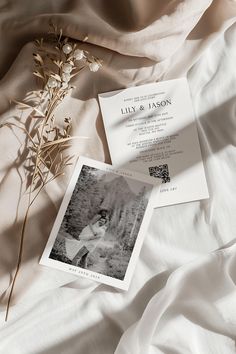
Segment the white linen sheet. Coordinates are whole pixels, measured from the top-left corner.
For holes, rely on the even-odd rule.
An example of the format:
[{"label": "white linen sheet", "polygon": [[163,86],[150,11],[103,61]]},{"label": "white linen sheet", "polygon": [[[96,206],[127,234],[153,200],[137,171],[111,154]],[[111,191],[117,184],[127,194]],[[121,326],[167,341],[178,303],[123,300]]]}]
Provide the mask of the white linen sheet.
[{"label": "white linen sheet", "polygon": [[[73,152],[106,162],[110,160],[97,98],[98,93],[151,82],[187,76],[191,91],[210,196],[209,200],[155,209],[150,224],[129,291],[125,292],[84,279],[38,265],[69,178],[71,171],[63,178],[48,186],[32,209],[26,235],[22,266],[17,281],[8,322],[3,323],[9,286],[15,267],[21,226],[26,199],[22,189],[23,172],[20,155],[25,137],[15,129],[14,134],[5,128],[0,129],[0,306],[0,353],[21,354],[111,354],[235,354],[236,326],[236,200],[235,196],[236,150],[236,2],[231,0],[149,1],[140,0],[108,1],[57,1],[1,0],[0,5],[0,66],[0,123],[20,113],[8,105],[11,98],[20,100],[37,85],[32,74],[33,64],[31,57],[34,50],[32,39],[46,34],[50,18],[71,38],[81,39],[88,33],[88,44],[81,45],[103,60],[103,67],[98,73],[84,72],[75,82],[77,87],[57,111],[61,118],[65,112],[73,118],[73,135],[86,135],[90,138],[73,144]],[[22,115],[22,123],[28,118]]]}]

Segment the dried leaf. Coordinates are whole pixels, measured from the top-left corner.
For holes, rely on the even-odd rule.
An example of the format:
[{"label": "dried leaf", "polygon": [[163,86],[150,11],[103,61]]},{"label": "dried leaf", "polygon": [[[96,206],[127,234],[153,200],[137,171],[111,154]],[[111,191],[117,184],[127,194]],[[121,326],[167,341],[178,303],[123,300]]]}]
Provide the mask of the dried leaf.
[{"label": "dried leaf", "polygon": [[[16,103],[18,105],[18,109],[22,109],[20,110],[27,109],[33,109],[33,111],[36,111],[40,116],[45,117],[44,113],[39,110],[39,109],[28,104],[24,102],[20,102],[16,100],[12,99],[12,102]],[[33,118],[32,115],[31,118]]]},{"label": "dried leaf", "polygon": [[[45,117],[46,116],[42,113],[40,116],[36,115],[34,115],[33,112],[30,116],[30,118],[35,119],[41,119]],[[35,111],[37,110],[35,109],[34,109]]]},{"label": "dried leaf", "polygon": [[[41,117],[40,118],[46,117],[45,116],[45,114],[37,108],[35,107],[33,107],[33,111],[37,112]],[[37,116],[35,117],[32,116],[32,118],[37,118]]]},{"label": "dried leaf", "polygon": [[34,60],[42,65],[44,64],[44,62],[41,56],[37,53],[33,53]]},{"label": "dried leaf", "polygon": [[33,74],[38,77],[44,80],[46,78],[44,76],[37,71],[34,71]]},{"label": "dried leaf", "polygon": [[50,76],[56,79],[56,80],[61,82],[62,81],[60,76],[57,74],[51,74]]},{"label": "dried leaf", "polygon": [[61,65],[60,61],[54,60],[53,59],[53,63],[56,65],[57,65],[60,69]]},{"label": "dried leaf", "polygon": [[62,152],[63,151],[71,147],[73,145],[70,143],[66,143],[68,144],[63,144],[61,147]]},{"label": "dried leaf", "polygon": [[30,109],[34,108],[30,105],[22,102],[20,102],[16,100],[12,99],[11,101],[18,105],[18,106],[23,107],[29,109],[27,108],[32,108]]}]

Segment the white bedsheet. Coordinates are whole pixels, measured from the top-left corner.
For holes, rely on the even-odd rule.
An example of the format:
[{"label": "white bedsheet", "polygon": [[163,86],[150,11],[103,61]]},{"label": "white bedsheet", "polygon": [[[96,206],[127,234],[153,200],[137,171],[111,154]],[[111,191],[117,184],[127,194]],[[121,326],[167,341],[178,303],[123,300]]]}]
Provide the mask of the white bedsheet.
[{"label": "white bedsheet", "polygon": [[97,93],[154,81],[187,76],[191,91],[210,195],[209,200],[155,209],[129,291],[125,292],[84,279],[38,265],[38,261],[44,248],[69,178],[69,171],[65,178],[50,185],[34,206],[27,231],[23,262],[17,282],[8,322],[4,323],[7,292],[14,270],[25,201],[25,195],[20,200],[20,208],[16,214],[21,188],[21,160],[16,157],[24,137],[17,131],[15,136],[7,130],[0,129],[0,286],[0,354],[11,354],[139,354],[232,354],[236,352],[236,249],[234,244],[236,237],[236,128],[236,2],[231,0],[167,1],[165,5],[160,1],[150,1],[149,6],[144,0],[112,2],[96,1],[61,1],[46,0],[38,3],[27,0],[12,1],[6,0],[0,3],[1,69],[0,94],[0,123],[17,113],[8,103],[10,98],[21,99],[35,84],[32,74],[32,38],[46,32],[49,19],[53,18],[69,37],[80,39],[88,33],[90,43],[84,46],[104,60],[104,67],[97,74],[86,72],[76,81],[77,88],[71,97],[67,98],[59,110],[59,115],[66,111],[74,119],[73,134],[89,135],[90,140],[77,143],[72,149],[79,154],[109,162],[109,155],[97,99]]}]

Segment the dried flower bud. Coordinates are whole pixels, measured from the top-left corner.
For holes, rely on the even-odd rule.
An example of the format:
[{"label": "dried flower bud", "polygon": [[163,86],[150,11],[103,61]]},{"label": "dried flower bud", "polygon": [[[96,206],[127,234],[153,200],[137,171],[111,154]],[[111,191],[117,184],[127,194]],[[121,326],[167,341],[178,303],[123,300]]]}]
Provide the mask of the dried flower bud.
[{"label": "dried flower bud", "polygon": [[63,71],[62,75],[62,79],[64,82],[68,82],[70,79],[70,74],[68,73],[64,73]]},{"label": "dried flower bud", "polygon": [[72,50],[72,46],[68,43],[67,43],[63,45],[62,49],[65,54],[70,54]]},{"label": "dried flower bud", "polygon": [[90,71],[95,72],[99,70],[100,66],[97,62],[91,62],[93,63],[89,63],[89,67]]},{"label": "dried flower bud", "polygon": [[62,71],[67,74],[69,74],[72,70],[73,68],[71,64],[65,63],[62,68]]},{"label": "dried flower bud", "polygon": [[53,88],[57,87],[58,83],[58,82],[55,78],[51,77],[49,78],[47,83],[48,87]]},{"label": "dried flower bud", "polygon": [[75,60],[79,60],[83,59],[84,55],[84,54],[83,50],[77,49],[74,51],[74,56]]}]

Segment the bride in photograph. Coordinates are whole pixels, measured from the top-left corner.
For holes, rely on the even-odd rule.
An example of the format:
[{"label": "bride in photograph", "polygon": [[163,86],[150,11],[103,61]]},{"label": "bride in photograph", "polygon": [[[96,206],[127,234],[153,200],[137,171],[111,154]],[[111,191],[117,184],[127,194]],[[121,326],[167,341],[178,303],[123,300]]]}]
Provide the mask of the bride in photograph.
[{"label": "bride in photograph", "polygon": [[86,268],[87,264],[87,258],[90,252],[92,252],[97,246],[100,241],[104,238],[107,228],[107,224],[108,222],[106,218],[101,218],[93,224],[88,224],[81,232],[79,236],[78,245],[77,249],[78,251],[75,256],[72,260],[72,264],[83,268]]}]

